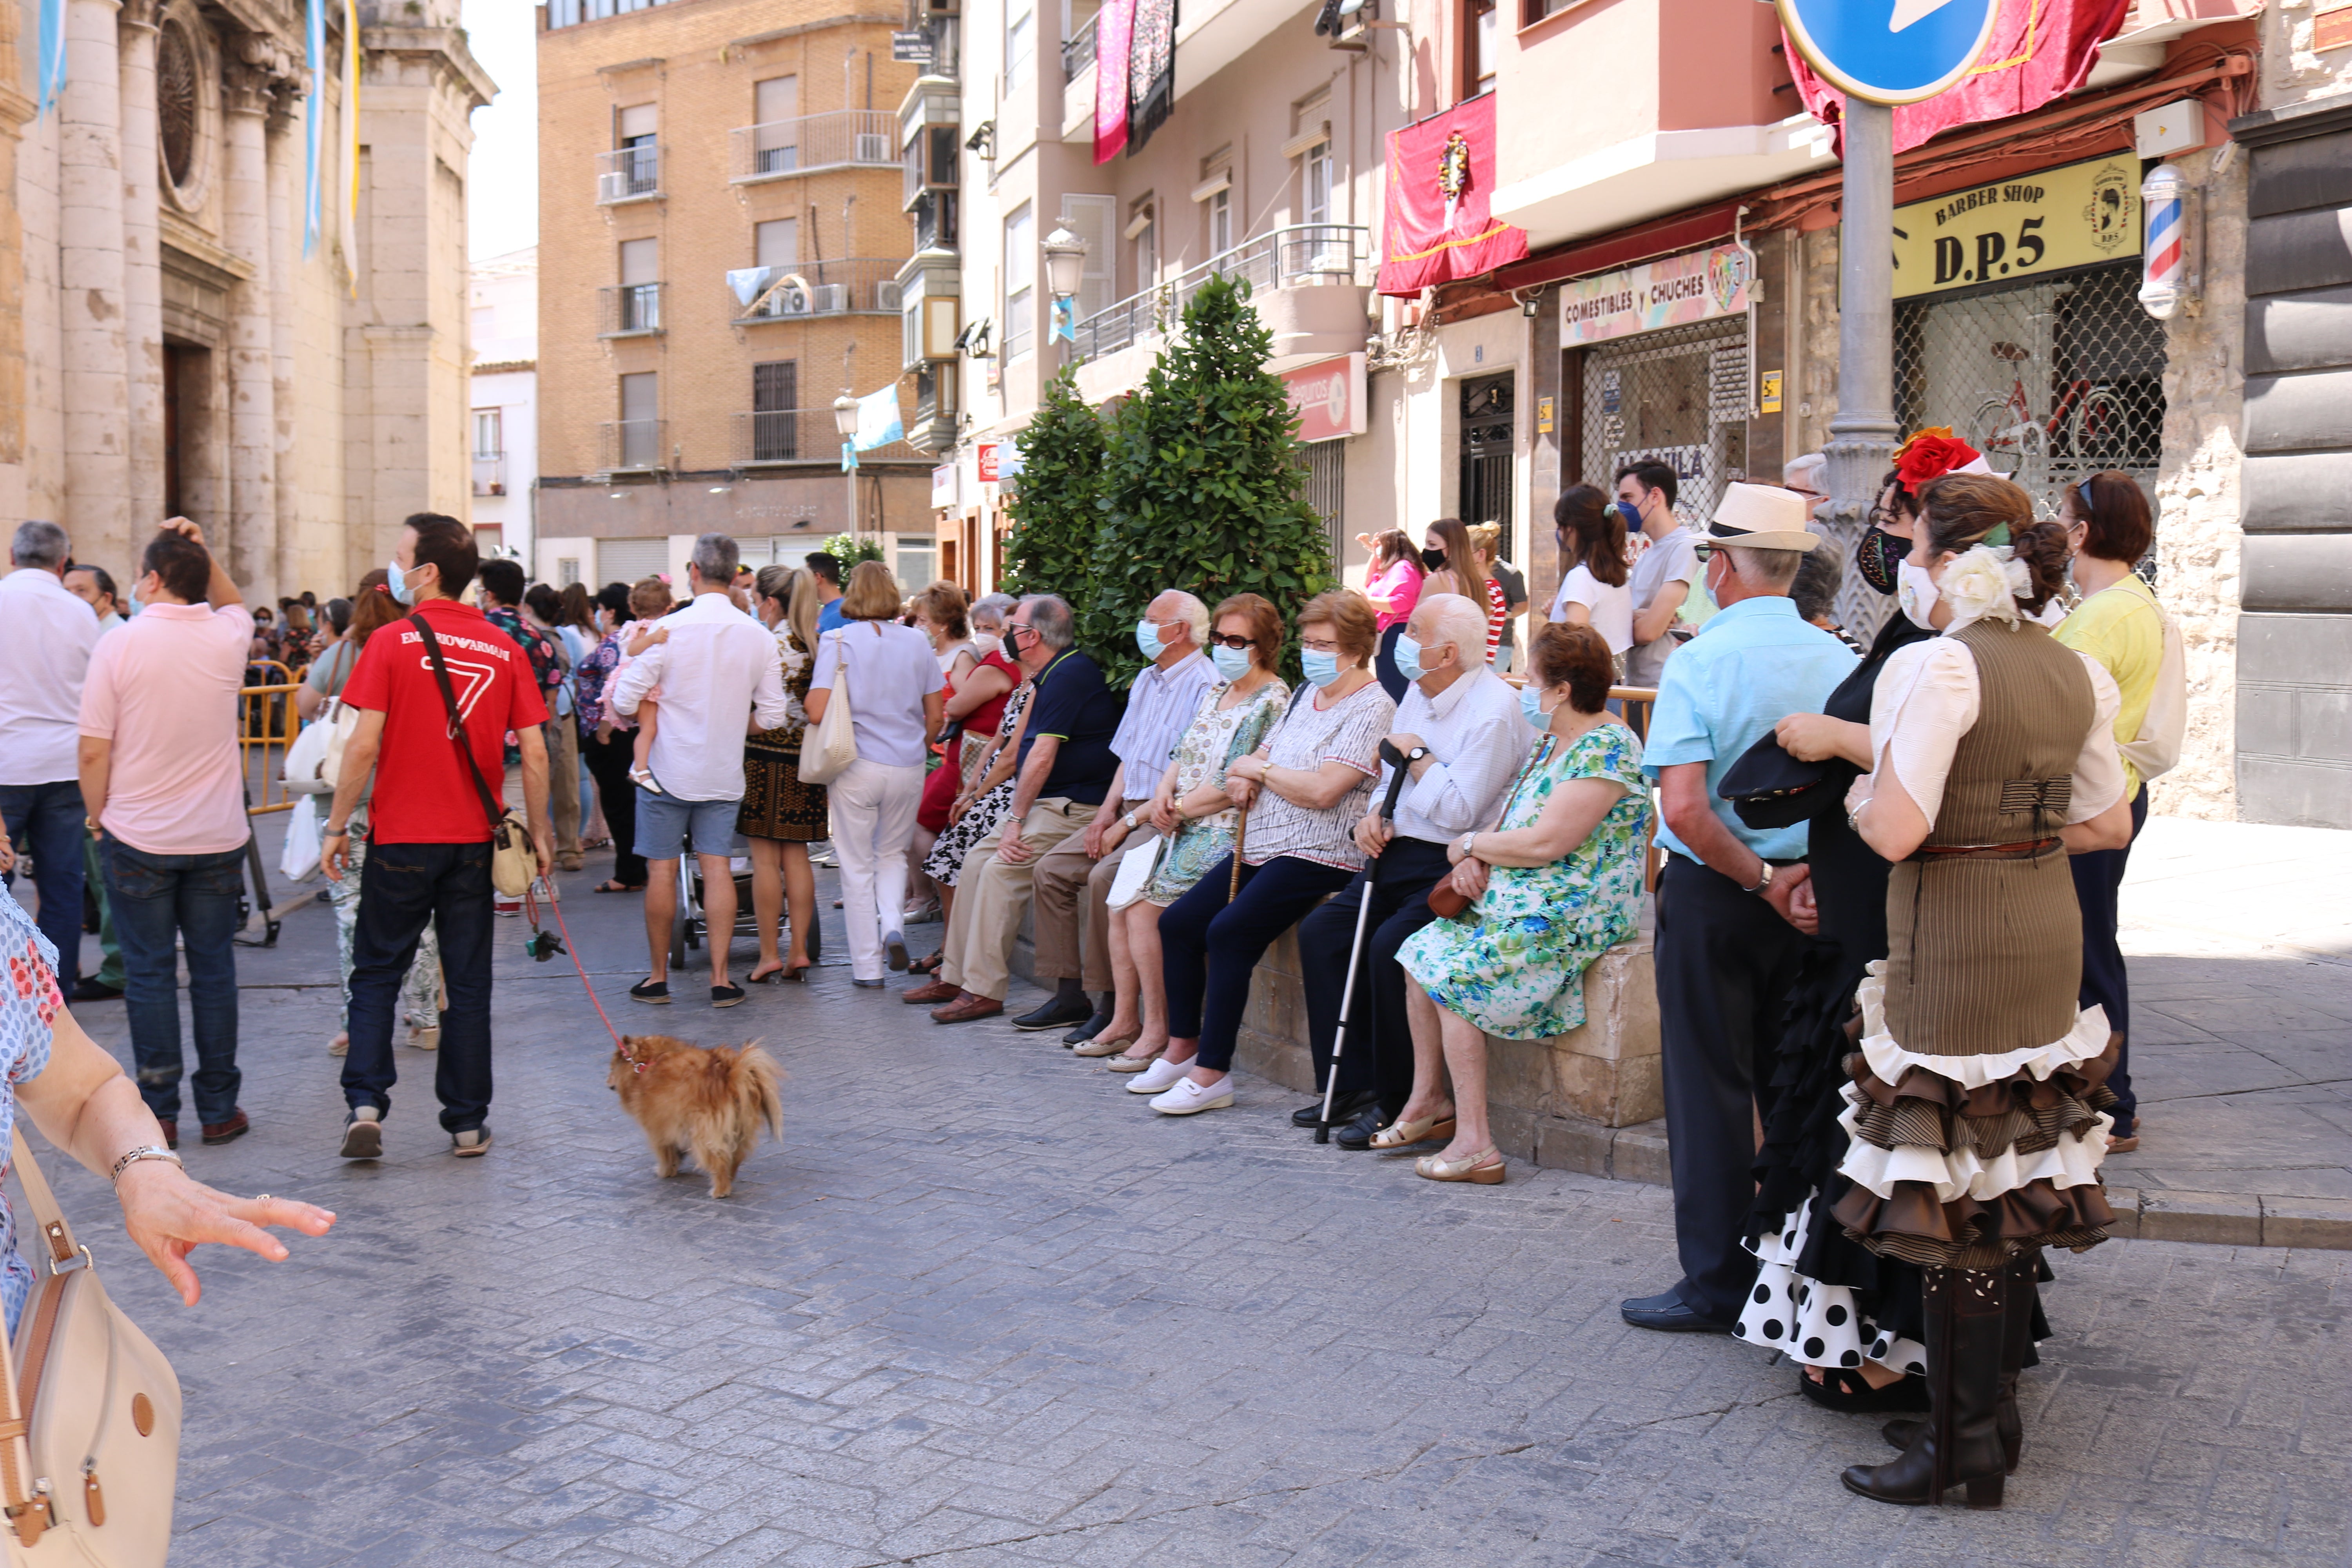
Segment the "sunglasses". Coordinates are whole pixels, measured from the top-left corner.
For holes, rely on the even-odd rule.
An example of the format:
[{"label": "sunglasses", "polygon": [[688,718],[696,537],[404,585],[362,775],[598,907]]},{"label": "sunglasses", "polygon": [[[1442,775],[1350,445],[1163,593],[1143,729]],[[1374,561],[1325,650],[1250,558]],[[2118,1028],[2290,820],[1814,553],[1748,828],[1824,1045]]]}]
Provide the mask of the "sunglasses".
[{"label": "sunglasses", "polygon": [[1212,646],[1220,646],[1241,652],[1255,647],[1254,638],[1242,635],[1231,635],[1218,636],[1213,635],[1208,640]]}]

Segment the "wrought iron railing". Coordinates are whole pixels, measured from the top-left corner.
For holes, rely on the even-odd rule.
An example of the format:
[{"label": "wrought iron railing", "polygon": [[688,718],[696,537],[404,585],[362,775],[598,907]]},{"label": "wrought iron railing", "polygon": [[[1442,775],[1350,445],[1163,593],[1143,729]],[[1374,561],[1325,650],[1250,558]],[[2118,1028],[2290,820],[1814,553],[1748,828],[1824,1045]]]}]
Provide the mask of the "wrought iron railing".
[{"label": "wrought iron railing", "polygon": [[[737,467],[803,463],[839,466],[842,439],[837,430],[833,408],[751,411],[733,414],[732,463]],[[900,440],[857,454],[861,462],[916,460],[923,456],[912,446]]]},{"label": "wrought iron railing", "polygon": [[660,174],[660,150],[658,144],[650,142],[597,153],[596,201],[600,205],[661,196]]},{"label": "wrought iron railing", "polygon": [[632,419],[605,422],[601,426],[601,466],[607,472],[654,470],[667,465],[666,435],[667,422],[659,419]]},{"label": "wrought iron railing", "polygon": [[1098,12],[1079,27],[1074,35],[1062,45],[1063,75],[1066,85],[1074,81],[1096,62],[1099,16]]},{"label": "wrought iron railing", "polygon": [[730,178],[731,183],[750,183],[845,166],[896,167],[899,163],[897,114],[888,110],[844,110],[736,128],[730,132]]},{"label": "wrought iron railing", "polygon": [[657,282],[600,288],[600,338],[650,334],[663,331],[661,305],[663,285]]},{"label": "wrought iron railing", "polygon": [[472,458],[472,494],[477,497],[500,497],[506,495],[505,454],[501,453],[475,453]]},{"label": "wrought iron railing", "polygon": [[1368,229],[1359,226],[1316,224],[1277,227],[1183,271],[1172,279],[1130,296],[1076,323],[1076,353],[1086,359],[1128,348],[1142,336],[1172,329],[1193,295],[1213,277],[1247,282],[1255,293],[1276,289],[1354,283],[1367,258]]},{"label": "wrought iron railing", "polygon": [[896,276],[904,263],[898,259],[854,258],[801,263],[788,269],[788,278],[746,308],[730,291],[729,298],[740,323],[855,313],[898,314],[901,308],[900,288]]}]

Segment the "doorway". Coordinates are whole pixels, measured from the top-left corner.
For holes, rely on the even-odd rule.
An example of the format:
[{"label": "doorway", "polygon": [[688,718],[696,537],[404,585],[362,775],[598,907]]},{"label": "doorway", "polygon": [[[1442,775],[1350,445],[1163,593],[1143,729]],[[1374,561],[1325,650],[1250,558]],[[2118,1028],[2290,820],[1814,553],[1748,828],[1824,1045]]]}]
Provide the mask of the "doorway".
[{"label": "doorway", "polygon": [[1456,513],[1465,524],[1497,523],[1500,558],[1510,559],[1513,536],[1513,489],[1516,374],[1507,373],[1462,380],[1460,395],[1460,453]]}]

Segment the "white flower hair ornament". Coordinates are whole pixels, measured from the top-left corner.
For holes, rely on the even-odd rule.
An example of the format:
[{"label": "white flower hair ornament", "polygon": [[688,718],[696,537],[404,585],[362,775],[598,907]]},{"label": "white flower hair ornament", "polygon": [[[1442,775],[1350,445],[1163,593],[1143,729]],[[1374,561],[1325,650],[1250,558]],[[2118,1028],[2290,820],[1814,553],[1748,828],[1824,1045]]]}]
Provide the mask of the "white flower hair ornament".
[{"label": "white flower hair ornament", "polygon": [[1939,596],[1952,610],[1953,619],[1948,632],[1988,616],[2016,623],[2021,616],[2017,600],[2032,593],[2032,575],[2026,564],[2015,559],[2013,549],[2008,544],[1978,543],[1948,563],[1939,583]]}]

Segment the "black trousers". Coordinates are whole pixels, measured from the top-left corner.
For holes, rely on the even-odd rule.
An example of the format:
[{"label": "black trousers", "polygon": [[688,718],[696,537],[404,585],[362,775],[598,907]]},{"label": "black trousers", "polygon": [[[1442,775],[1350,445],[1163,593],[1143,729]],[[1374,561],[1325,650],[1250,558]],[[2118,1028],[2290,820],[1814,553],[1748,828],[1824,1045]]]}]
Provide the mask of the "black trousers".
[{"label": "black trousers", "polygon": [[454,1133],[483,1126],[492,1093],[490,1012],[492,984],[493,912],[489,841],[476,843],[373,844],[368,847],[353,940],[349,1015],[349,1047],[341,1079],[349,1106],[373,1105],[387,1114],[396,1074],[392,1042],[399,993],[427,921],[434,922],[439,943],[446,999],[435,1068],[443,1129]]},{"label": "black trousers", "polygon": [[1768,1087],[1753,1072],[1759,1055],[1778,1038],[1787,998],[1809,940],[1780,916],[1767,901],[1696,861],[1670,852],[1658,891],[1654,962],[1660,1014],[1664,1085],[1678,1252],[1685,1277],[1676,1289],[1685,1305],[1727,1324],[1735,1322],[1755,1274],[1755,1259],[1740,1243],[1753,1196],[1754,1120]]},{"label": "black trousers", "polygon": [[1426,903],[1427,891],[1451,870],[1446,846],[1400,836],[1346,889],[1308,914],[1300,924],[1299,939],[1310,1046],[1319,1086],[1328,1072],[1359,913],[1370,897],[1365,951],[1357,966],[1357,986],[1335,1099],[1375,1088],[1389,1121],[1400,1114],[1412,1088],[1413,1056],[1405,1006],[1405,978],[1396,956],[1404,940],[1436,918]]},{"label": "black trousers", "polygon": [[628,778],[633,754],[635,731],[616,731],[601,742],[591,734],[581,741],[582,754],[593,780],[615,850],[614,879],[624,884],[637,888],[647,882],[646,860],[635,851],[635,787]]},{"label": "black trousers", "polygon": [[[2078,1006],[2103,1005],[2110,1029],[2123,1038],[2117,1065],[2105,1082],[2119,1101],[2113,1110],[2115,1137],[2129,1136],[2137,1131],[2137,1100],[2128,1068],[2129,1030],[2127,974],[2118,939],[2120,884],[2126,874],[2130,845],[2123,848],[2070,856],[2069,864],[2080,908],[2083,931],[2082,973]],[[2144,826],[2147,813],[2147,790],[2144,784],[2130,808],[2133,842]]]},{"label": "black trousers", "polygon": [[1234,879],[1230,854],[1213,866],[1192,889],[1163,910],[1159,922],[1171,1037],[1199,1040],[1198,1064],[1214,1072],[1230,1069],[1255,965],[1266,949],[1321,900],[1346,884],[1347,871],[1293,856],[1278,856],[1259,867],[1242,866],[1237,896],[1227,899]]}]

